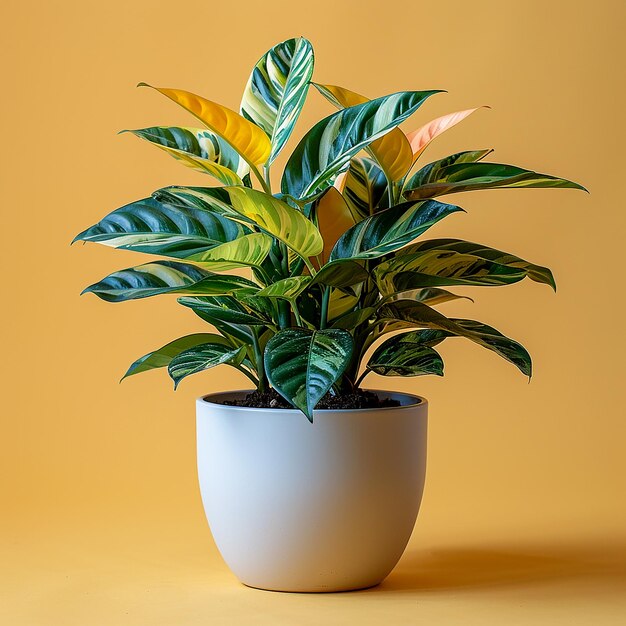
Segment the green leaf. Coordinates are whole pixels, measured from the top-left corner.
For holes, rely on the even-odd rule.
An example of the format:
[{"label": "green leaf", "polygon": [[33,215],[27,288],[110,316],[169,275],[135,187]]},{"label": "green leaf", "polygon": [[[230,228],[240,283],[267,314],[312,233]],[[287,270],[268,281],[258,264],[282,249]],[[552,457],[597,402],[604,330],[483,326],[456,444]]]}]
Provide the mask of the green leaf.
[{"label": "green leaf", "polygon": [[226,346],[230,345],[228,341],[219,335],[212,333],[196,333],[179,338],[166,344],[160,348],[146,354],[138,359],[129,367],[122,380],[133,375],[154,369],[168,366],[172,359],[182,352],[190,348],[206,343],[220,343]]},{"label": "green leaf", "polygon": [[253,233],[225,243],[206,251],[189,256],[186,260],[199,264],[204,268],[214,271],[225,271],[239,268],[243,266],[260,267],[269,253],[273,239],[263,233]]},{"label": "green leaf", "polygon": [[444,363],[440,355],[432,348],[420,342],[417,336],[412,333],[397,335],[388,339],[377,348],[372,355],[367,365],[367,369],[384,376],[416,376],[432,374],[443,376]]},{"label": "green leaf", "polygon": [[[402,328],[419,327],[443,332],[442,337],[453,336],[464,337],[494,352],[514,364],[521,372],[530,377],[532,373],[531,357],[522,345],[502,334],[494,328],[473,320],[448,318],[423,303],[404,300],[393,303],[385,304],[378,310],[379,320],[387,325],[387,330],[396,330]],[[430,336],[436,339],[437,333]]]},{"label": "green leaf", "polygon": [[266,287],[255,293],[254,297],[262,297],[284,299],[293,303],[311,281],[311,277],[306,275],[299,276],[289,277],[278,281]]},{"label": "green leaf", "polygon": [[360,221],[373,214],[377,211],[387,192],[387,180],[381,168],[371,159],[355,157],[351,161],[343,182],[342,193],[356,222]]},{"label": "green leaf", "polygon": [[369,274],[365,268],[356,261],[349,259],[339,259],[323,266],[310,282],[309,287],[318,284],[341,288],[349,287],[359,283],[363,282],[369,278]]},{"label": "green leaf", "polygon": [[528,277],[533,281],[549,285],[556,291],[556,284],[551,270],[546,267],[533,264],[517,256],[480,244],[457,239],[446,238],[421,241],[413,244],[402,250],[400,254],[414,254],[436,250],[441,251],[453,251],[465,255],[469,255],[512,268],[523,270]]},{"label": "green leaf", "polygon": [[110,213],[98,223],[76,236],[74,242],[79,240],[98,243],[113,247],[179,258],[185,258],[241,237],[248,230],[240,224],[209,210],[204,206],[187,204],[183,205],[174,198],[161,191],[156,193],[160,199],[152,197],[133,202]]},{"label": "green leaf", "polygon": [[347,231],[338,241],[331,254],[331,261],[342,258],[363,259],[377,258],[390,253],[410,243],[429,228],[443,218],[455,212],[464,211],[460,207],[433,201],[403,203],[380,212],[360,222]]},{"label": "green leaf", "polygon": [[305,101],[314,65],[313,49],[309,41],[302,37],[287,40],[273,47],[257,62],[245,89],[241,106],[241,115],[264,130],[270,139],[272,144],[268,165],[272,163],[290,136]]},{"label": "green leaf", "polygon": [[271,384],[290,404],[304,412],[312,423],[313,417],[313,410],[319,401],[340,377],[348,366],[354,347],[352,338],[347,331],[339,329],[329,329],[314,331],[293,328],[281,331],[268,342],[265,352],[265,368]]},{"label": "green leaf", "polygon": [[340,110],[317,123],[303,138],[293,152],[286,165],[281,184],[282,192],[298,198],[306,198],[330,186],[335,177],[348,166],[350,159],[369,144],[400,124],[416,111],[425,100],[438,91],[424,91],[422,92],[401,92],[393,94]]},{"label": "green leaf", "polygon": [[233,297],[219,297],[184,297],[178,298],[178,302],[182,305],[190,308],[203,319],[217,327],[215,328],[220,328],[219,324],[230,324],[248,326],[268,325],[268,321],[250,313]]},{"label": "green leaf", "polygon": [[334,320],[331,326],[334,328],[343,328],[347,330],[352,331],[358,326],[373,317],[376,312],[376,307],[366,307],[364,308],[360,308],[342,315]]},{"label": "green leaf", "polygon": [[242,178],[249,174],[250,167],[229,144],[216,134],[204,129],[181,127],[169,127],[161,126],[134,130],[121,131],[122,133],[129,132],[155,145],[185,165],[203,173],[209,174],[225,185],[243,185]]},{"label": "green leaf", "polygon": [[254,283],[244,278],[235,276],[223,276],[212,274],[192,265],[170,261],[158,261],[114,272],[100,281],[86,288],[82,293],[93,293],[102,299],[111,302],[118,302],[148,297],[168,293],[183,294],[225,295],[231,294],[244,287],[257,287]]},{"label": "green leaf", "polygon": [[183,378],[188,376],[225,363],[237,366],[242,362],[246,354],[245,348],[241,347],[234,347],[217,343],[205,343],[191,348],[182,352],[173,358],[168,366],[168,373],[173,380],[176,388]]},{"label": "green leaf", "polygon": [[450,250],[435,250],[412,254],[402,254],[381,263],[373,270],[373,275],[380,291],[384,295],[427,287],[458,285],[487,286],[498,286],[510,284],[520,281],[527,275],[525,270],[500,264],[469,254],[463,254]]},{"label": "green leaf", "polygon": [[403,291],[395,292],[386,296],[386,301],[405,300],[411,300],[421,302],[430,306],[441,304],[451,300],[462,299],[466,299],[473,302],[472,298],[455,294],[443,289],[437,288],[419,288]]},{"label": "green leaf", "polygon": [[493,188],[521,188],[525,187],[540,188],[556,187],[586,190],[580,185],[571,181],[509,165],[492,163],[456,163],[439,169],[434,176],[431,170],[426,181],[420,169],[406,184],[404,195],[407,199],[414,200],[429,198],[451,193]]},{"label": "green leaf", "polygon": [[168,197],[176,197],[183,205],[199,203],[227,218],[250,227],[254,227],[286,244],[289,248],[304,259],[320,254],[323,248],[323,240],[316,226],[298,210],[293,208],[286,203],[263,192],[245,187],[225,187],[220,189],[189,187],[171,187],[160,191],[166,193]]}]

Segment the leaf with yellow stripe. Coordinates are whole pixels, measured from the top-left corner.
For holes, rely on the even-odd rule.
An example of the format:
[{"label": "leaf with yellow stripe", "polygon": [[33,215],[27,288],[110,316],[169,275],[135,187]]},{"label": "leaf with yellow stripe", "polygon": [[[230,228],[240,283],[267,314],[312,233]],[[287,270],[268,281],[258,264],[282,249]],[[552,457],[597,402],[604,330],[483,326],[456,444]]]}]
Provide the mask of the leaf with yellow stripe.
[{"label": "leaf with yellow stripe", "polygon": [[268,255],[272,244],[272,238],[264,233],[253,233],[241,237],[233,241],[227,242],[205,251],[193,255],[184,259],[212,271],[224,271],[237,269],[243,266],[260,267]]}]

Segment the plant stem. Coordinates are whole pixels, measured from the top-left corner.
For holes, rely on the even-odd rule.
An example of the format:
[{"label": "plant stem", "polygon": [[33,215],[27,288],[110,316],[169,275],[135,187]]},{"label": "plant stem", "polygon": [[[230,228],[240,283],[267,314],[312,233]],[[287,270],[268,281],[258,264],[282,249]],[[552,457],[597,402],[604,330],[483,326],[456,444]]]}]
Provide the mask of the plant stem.
[{"label": "plant stem", "polygon": [[256,329],[252,329],[253,341],[253,346],[254,350],[258,376],[259,376],[258,385],[258,390],[261,392],[265,392],[268,386],[263,357],[259,341],[258,332]]},{"label": "plant stem", "polygon": [[325,286],[323,291],[322,300],[320,322],[320,330],[325,329],[327,324],[328,313],[330,298],[330,286]]}]

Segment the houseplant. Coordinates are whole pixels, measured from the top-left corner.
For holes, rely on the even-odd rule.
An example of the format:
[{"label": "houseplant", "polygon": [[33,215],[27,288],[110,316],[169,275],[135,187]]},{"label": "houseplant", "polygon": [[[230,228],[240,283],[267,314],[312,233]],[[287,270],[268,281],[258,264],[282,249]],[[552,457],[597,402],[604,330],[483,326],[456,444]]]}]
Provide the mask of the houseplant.
[{"label": "houseplant", "polygon": [[[133,362],[124,377],[164,366],[177,386],[186,376],[226,363],[250,380],[255,390],[210,396],[198,400],[198,458],[203,501],[217,544],[228,563],[244,583],[271,589],[315,591],[358,588],[381,582],[400,557],[415,522],[424,476],[427,401],[416,396],[361,391],[363,378],[370,373],[386,376],[443,375],[443,362],[435,347],[449,337],[464,337],[510,361],[530,378],[531,358],[520,344],[479,321],[446,317],[435,309],[438,304],[465,296],[448,291],[449,286],[504,286],[526,278],[555,287],[551,270],[493,248],[456,239],[421,239],[430,226],[463,208],[440,200],[453,192],[500,188],[547,187],[583,188],[574,182],[520,168],[485,161],[491,150],[469,150],[424,165],[422,154],[434,138],[472,113],[475,108],[438,118],[407,135],[398,127],[438,90],[400,92],[370,100],[347,89],[312,82],[314,59],[312,45],[302,37],[277,44],[258,61],[246,86],[239,113],[184,90],[153,88],[194,115],[204,128],[159,126],[129,131],[218,182],[219,186],[170,186],[116,210],[74,238],[166,257],[113,273],[84,290],[112,303],[170,293],[215,329],[176,339]],[[270,168],[292,133],[311,85],[338,109],[308,130],[287,159],[278,192],[271,185]]]}]

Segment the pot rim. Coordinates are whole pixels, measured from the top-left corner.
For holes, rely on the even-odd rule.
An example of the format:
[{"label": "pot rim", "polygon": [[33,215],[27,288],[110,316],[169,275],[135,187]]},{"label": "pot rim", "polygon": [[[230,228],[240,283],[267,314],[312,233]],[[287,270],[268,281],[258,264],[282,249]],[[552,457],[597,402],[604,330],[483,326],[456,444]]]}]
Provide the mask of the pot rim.
[{"label": "pot rim", "polygon": [[[376,411],[398,411],[412,409],[418,406],[428,406],[428,400],[421,396],[406,392],[395,391],[376,389],[363,389],[377,394],[383,394],[389,397],[402,397],[408,400],[409,403],[391,407],[377,407],[346,409],[314,409],[314,414],[322,413],[323,414],[364,413]],[[241,406],[225,405],[218,402],[211,401],[212,398],[228,396],[242,396],[245,394],[251,393],[255,390],[249,389],[240,389],[236,390],[221,391],[203,395],[196,400],[197,404],[210,404],[218,406],[224,409],[240,412],[267,411],[278,414],[302,414],[299,409],[292,408],[288,409],[280,408],[249,407]]]}]

